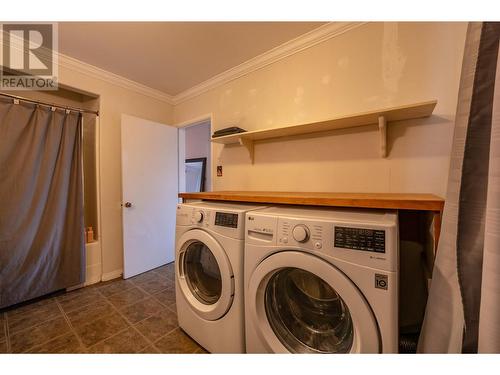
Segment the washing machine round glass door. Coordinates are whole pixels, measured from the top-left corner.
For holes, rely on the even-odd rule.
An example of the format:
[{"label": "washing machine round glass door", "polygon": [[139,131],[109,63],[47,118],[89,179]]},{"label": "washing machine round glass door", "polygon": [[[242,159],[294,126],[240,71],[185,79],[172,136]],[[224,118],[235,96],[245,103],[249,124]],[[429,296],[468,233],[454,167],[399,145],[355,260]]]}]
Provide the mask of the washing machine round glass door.
[{"label": "washing machine round glass door", "polygon": [[272,255],[264,260],[253,273],[249,284],[250,318],[262,341],[269,351],[276,352],[307,353],[329,353],[380,352],[379,343],[379,333],[375,319],[365,298],[349,278],[334,266],[313,255],[294,251],[286,251]]},{"label": "washing machine round glass door", "polygon": [[197,229],[186,232],[180,239],[177,247],[178,258],[177,265],[178,269],[177,276],[180,289],[194,311],[206,320],[216,320],[225,314],[232,304],[234,292],[234,281],[232,268],[225,252],[218,242],[208,233]]}]

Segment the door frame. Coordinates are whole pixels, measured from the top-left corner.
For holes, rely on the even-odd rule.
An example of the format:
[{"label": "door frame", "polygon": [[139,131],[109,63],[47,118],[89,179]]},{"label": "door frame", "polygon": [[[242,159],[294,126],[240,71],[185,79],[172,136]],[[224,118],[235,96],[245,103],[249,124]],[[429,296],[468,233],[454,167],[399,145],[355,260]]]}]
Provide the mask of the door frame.
[{"label": "door frame", "polygon": [[[85,286],[87,286],[102,281],[106,281],[102,266],[104,266],[102,249],[103,243],[102,217],[101,206],[101,190],[102,192],[101,183],[102,168],[101,157],[101,126],[100,115],[97,113],[95,121],[95,153],[94,153],[96,165],[96,193],[97,215],[97,228],[98,238],[96,243],[86,243],[86,257],[90,249],[94,246],[98,248],[99,264],[95,265],[89,264],[87,260],[86,264],[87,275],[86,277]],[[99,268],[99,273],[88,277],[93,266]]]},{"label": "door frame", "polygon": [[[185,137],[186,129],[192,126],[200,125],[209,121],[210,134],[213,134],[213,113],[207,113],[172,125],[179,128],[178,135],[178,147],[179,153],[178,160],[179,164],[178,168],[179,184],[179,192],[185,192],[185,179],[180,177],[184,175],[185,165],[185,143],[186,139]],[[210,184],[205,184],[205,189],[211,190],[213,186],[213,177],[212,173],[214,160],[213,159],[213,145],[210,141],[210,162],[207,166],[208,173],[210,173]],[[179,197],[179,201],[181,204],[181,200]]]}]

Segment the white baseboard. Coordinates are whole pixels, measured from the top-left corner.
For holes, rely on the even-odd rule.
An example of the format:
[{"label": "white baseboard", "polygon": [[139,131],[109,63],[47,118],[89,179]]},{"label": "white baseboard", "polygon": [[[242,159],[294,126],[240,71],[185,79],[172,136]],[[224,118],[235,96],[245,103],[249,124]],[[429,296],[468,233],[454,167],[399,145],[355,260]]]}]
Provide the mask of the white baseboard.
[{"label": "white baseboard", "polygon": [[65,291],[71,291],[94,284],[95,284],[101,281],[101,264],[96,264],[98,265],[88,266],[87,265],[86,272],[85,282],[65,289],[67,290]]},{"label": "white baseboard", "polygon": [[101,280],[104,281],[108,281],[117,278],[121,277],[123,273],[123,269],[119,269],[111,272],[105,273],[102,274]]},{"label": "white baseboard", "polygon": [[86,279],[84,285],[86,286],[91,285],[97,283],[101,281],[101,264],[96,264],[92,265],[87,265],[86,270]]},{"label": "white baseboard", "polygon": [[98,241],[94,241],[96,242],[86,243],[86,275],[85,282],[82,286],[86,286],[97,283],[101,281],[102,272],[101,259],[101,243]]},{"label": "white baseboard", "polygon": [[100,275],[96,275],[96,276],[89,278],[88,276],[84,284],[84,286],[87,286],[101,282],[101,277]]}]

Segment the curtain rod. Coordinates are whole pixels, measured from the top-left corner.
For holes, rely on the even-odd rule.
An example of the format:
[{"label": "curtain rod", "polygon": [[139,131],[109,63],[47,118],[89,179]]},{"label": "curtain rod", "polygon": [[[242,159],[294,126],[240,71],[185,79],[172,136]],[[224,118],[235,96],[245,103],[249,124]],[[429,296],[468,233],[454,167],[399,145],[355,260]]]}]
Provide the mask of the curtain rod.
[{"label": "curtain rod", "polygon": [[95,111],[79,108],[68,106],[64,106],[52,103],[35,100],[22,97],[10,94],[0,92],[1,97],[2,96],[7,97],[14,99],[20,100],[31,103],[45,105],[43,106],[55,107],[67,110],[75,111],[85,113],[91,113],[96,115],[99,116],[99,111]]}]

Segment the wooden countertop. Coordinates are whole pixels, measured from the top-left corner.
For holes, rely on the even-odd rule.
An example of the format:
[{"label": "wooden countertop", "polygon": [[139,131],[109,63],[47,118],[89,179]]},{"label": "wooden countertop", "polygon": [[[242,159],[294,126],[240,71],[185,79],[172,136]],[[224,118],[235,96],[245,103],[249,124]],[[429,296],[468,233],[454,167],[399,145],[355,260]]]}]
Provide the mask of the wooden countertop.
[{"label": "wooden countertop", "polygon": [[184,200],[202,200],[221,201],[244,202],[274,204],[284,204],[318,206],[368,208],[388,209],[399,209],[433,211],[442,211],[444,206],[444,199],[432,194],[408,194],[386,193],[339,193],[317,192],[282,192],[260,191],[216,191],[214,192],[188,193],[179,193],[179,197]]}]

